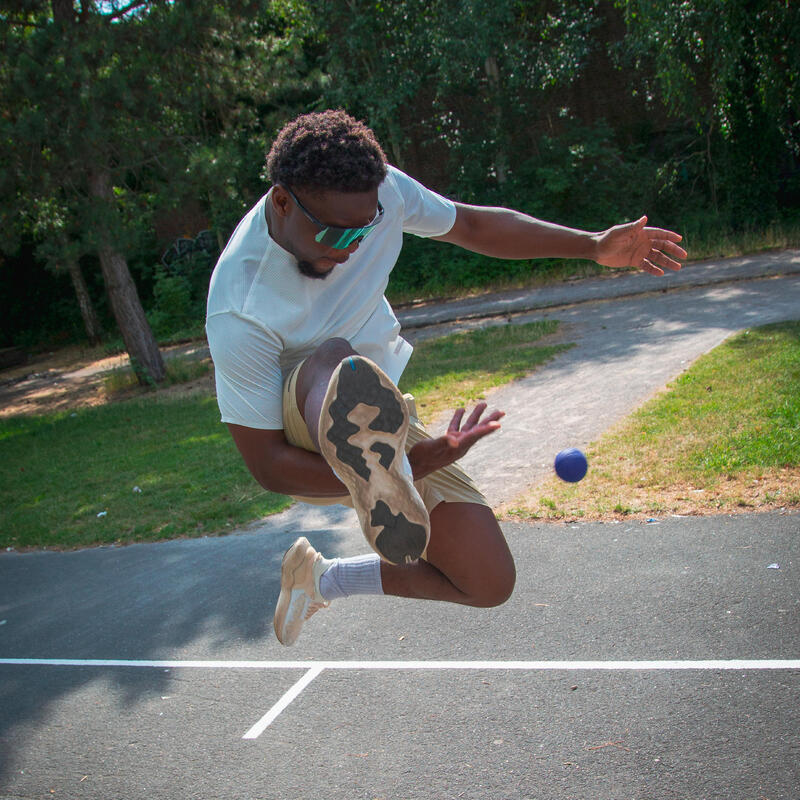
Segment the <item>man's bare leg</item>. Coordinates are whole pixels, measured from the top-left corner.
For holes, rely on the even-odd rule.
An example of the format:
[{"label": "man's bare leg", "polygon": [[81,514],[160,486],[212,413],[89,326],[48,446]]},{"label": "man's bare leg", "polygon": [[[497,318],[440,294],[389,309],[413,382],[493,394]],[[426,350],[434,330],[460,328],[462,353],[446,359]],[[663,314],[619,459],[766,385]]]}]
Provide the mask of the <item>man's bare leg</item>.
[{"label": "man's bare leg", "polygon": [[[491,509],[476,503],[443,503],[436,506],[430,514],[431,535],[425,559],[409,565],[395,565],[381,561],[381,576],[384,593],[406,597],[446,601],[484,607],[502,604],[511,595],[515,580],[515,567],[505,539]],[[318,446],[318,423],[324,397],[332,374],[343,358],[358,354],[345,339],[331,339],[324,343],[304,363],[299,372],[296,392],[298,405],[313,442]]]},{"label": "man's bare leg", "polygon": [[326,341],[305,361],[299,371],[296,389],[297,405],[305,422],[314,445],[319,449],[318,429],[322,406],[332,374],[344,358],[358,354],[346,339],[335,338]]},{"label": "man's bare leg", "polygon": [[446,601],[480,607],[489,607],[503,604],[513,592],[516,574],[514,563],[503,534],[491,509],[481,504],[441,502],[431,512],[431,535],[425,559],[409,565],[381,564],[381,575],[384,593],[404,597]]}]

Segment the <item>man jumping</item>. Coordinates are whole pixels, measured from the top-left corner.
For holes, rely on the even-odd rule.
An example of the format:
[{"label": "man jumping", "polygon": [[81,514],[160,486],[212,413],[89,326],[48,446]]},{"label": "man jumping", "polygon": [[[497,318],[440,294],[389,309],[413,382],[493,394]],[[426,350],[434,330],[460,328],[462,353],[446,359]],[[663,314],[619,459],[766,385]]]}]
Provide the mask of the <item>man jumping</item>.
[{"label": "man jumping", "polygon": [[266,160],[272,187],[240,222],[219,259],[211,279],[206,329],[216,372],[217,396],[222,418],[253,477],[266,489],[319,505],[339,503],[354,507],[372,553],[354,558],[326,559],[301,536],[284,555],[274,627],[280,643],[294,644],[307,617],[334,600],[354,594],[386,594],[488,607],[504,603],[514,589],[515,567],[504,536],[484,496],[456,462],[480,439],[498,430],[503,413],[478,404],[469,415],[459,408],[444,435],[432,439],[418,420],[412,396],[400,394],[396,386],[412,351],[383,292],[400,251],[404,232],[448,242],[487,256],[510,259],[554,257],[589,259],[608,267],[635,267],[655,275],[679,268],[686,255],[675,232],[646,226],[646,217],[596,233],[565,228],[509,209],[466,205],[442,197],[388,163],[371,130],[340,110],[303,115],[281,129]]}]

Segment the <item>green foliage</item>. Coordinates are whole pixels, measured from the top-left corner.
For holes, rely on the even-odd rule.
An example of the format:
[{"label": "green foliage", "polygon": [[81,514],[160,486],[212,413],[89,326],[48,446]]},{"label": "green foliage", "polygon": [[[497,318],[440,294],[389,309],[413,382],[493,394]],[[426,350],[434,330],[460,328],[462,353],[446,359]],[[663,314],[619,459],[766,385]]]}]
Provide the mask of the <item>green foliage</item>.
[{"label": "green foliage", "polygon": [[529,278],[532,268],[532,261],[509,261],[486,258],[450,245],[446,245],[406,234],[404,238],[404,247],[397,265],[391,275],[387,294],[396,300],[407,300],[417,298],[451,295],[490,285],[499,285]]},{"label": "green foliage", "polygon": [[705,184],[705,201],[733,228],[771,223],[789,202],[796,209],[800,194],[798,163],[800,149],[800,53],[796,45],[800,32],[800,6],[785,0],[756,0],[746,3],[723,0],[692,0],[680,3],[621,0],[630,29],[628,41],[638,57],[638,69],[652,69],[657,87],[672,114],[683,121],[687,132],[695,129],[682,152],[673,153],[672,160]]},{"label": "green foliage", "polygon": [[160,265],[156,270],[156,276],[153,293],[154,297],[154,304],[148,315],[148,319],[156,335],[160,337],[168,334],[177,328],[185,327],[191,322],[193,314],[191,286],[185,276],[178,274],[170,274]]},{"label": "green foliage", "polygon": [[156,335],[161,339],[167,339],[178,331],[187,329],[197,325],[202,325],[204,318],[209,279],[218,253],[215,250],[211,252],[193,252],[167,265],[160,264],[154,268],[153,295],[153,302],[148,313],[148,319]]},{"label": "green foliage", "polygon": [[450,0],[416,0],[384,4],[363,0],[324,0],[316,5],[323,19],[328,70],[334,78],[326,87],[322,99],[325,104],[346,106],[352,113],[365,117],[375,129],[395,164],[414,173],[426,172],[432,159],[439,161],[432,183],[469,201],[485,197],[484,187],[502,186],[518,164],[517,154],[525,152],[538,125],[552,108],[557,91],[571,84],[585,67],[587,54],[594,46],[590,34],[599,22],[591,4],[575,4],[560,0],[535,5],[514,0],[471,0],[455,3]]},{"label": "green foliage", "polygon": [[[223,240],[244,211],[263,190],[260,175],[263,153],[274,127],[291,115],[285,104],[301,103],[319,80],[307,65],[291,16],[301,5],[291,2],[218,4],[210,0],[187,4],[156,0],[123,6],[111,3],[59,4],[39,0],[30,3],[0,2],[0,107],[0,138],[4,153],[4,169],[0,177],[0,220],[9,232],[1,248],[11,255],[24,235],[35,240],[37,257],[54,271],[109,244],[125,256],[148,302],[148,269],[163,247],[154,234],[157,226],[188,202],[199,204],[199,212]],[[92,187],[93,177],[109,174],[112,193],[102,199]],[[272,77],[277,70],[285,79],[277,84]]]},{"label": "green foliage", "polygon": [[[525,2],[521,0],[314,0],[270,0],[224,4],[203,0],[192,4],[153,0],[131,5],[0,1],[0,139],[5,161],[0,176],[0,220],[6,257],[32,241],[36,259],[54,272],[79,259],[96,302],[102,304],[95,252],[109,238],[126,257],[149,315],[162,330],[175,326],[168,319],[197,313],[196,285],[181,300],[178,276],[160,276],[153,266],[174,237],[208,228],[223,244],[243,214],[267,188],[263,157],[280,125],[299,113],[321,107],[342,106],[374,127],[391,161],[428,185],[463,202],[509,206],[570,226],[598,229],[647,213],[655,223],[702,235],[758,231],[800,218],[800,5],[782,0],[685,0],[612,0]],[[389,285],[393,296],[428,295],[523,280],[534,266],[526,262],[499,262],[416,239],[408,243]],[[101,203],[91,197],[86,178],[99,168],[111,172],[113,201]],[[197,224],[186,230],[179,222],[189,207]],[[560,264],[535,264],[539,274],[561,271]]]},{"label": "green foliage", "polygon": [[[69,276],[65,272],[51,273],[35,256],[35,247],[29,237],[22,237],[16,255],[0,257],[0,348],[14,345],[33,350],[51,348],[75,342],[85,342],[85,334]],[[91,288],[102,301],[98,304],[101,314],[103,310],[102,298],[98,291],[99,271],[90,277],[96,279]]]}]

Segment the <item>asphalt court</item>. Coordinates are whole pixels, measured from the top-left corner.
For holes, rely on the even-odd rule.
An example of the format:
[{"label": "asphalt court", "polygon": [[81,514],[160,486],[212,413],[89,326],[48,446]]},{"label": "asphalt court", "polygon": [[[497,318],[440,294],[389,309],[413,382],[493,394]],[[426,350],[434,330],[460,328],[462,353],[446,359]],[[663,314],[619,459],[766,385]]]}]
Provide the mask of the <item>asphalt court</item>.
[{"label": "asphalt court", "polygon": [[[281,649],[268,627],[277,587],[272,563],[284,543],[259,534],[72,553],[39,553],[0,557],[0,656],[29,662],[1,664],[0,797],[453,798],[796,798],[800,779],[800,597],[797,574],[800,515],[774,513],[711,518],[667,518],[655,524],[503,525],[518,566],[518,587],[508,604],[489,611],[390,598],[352,598],[314,616],[295,648]],[[360,550],[359,541],[345,537],[336,546],[343,555]],[[121,661],[127,665],[63,663],[86,660]],[[287,697],[286,705],[264,726],[265,716]],[[331,535],[318,530],[307,535],[319,544]],[[39,658],[56,659],[60,665],[28,663]],[[305,677],[310,682],[286,696]]]}]

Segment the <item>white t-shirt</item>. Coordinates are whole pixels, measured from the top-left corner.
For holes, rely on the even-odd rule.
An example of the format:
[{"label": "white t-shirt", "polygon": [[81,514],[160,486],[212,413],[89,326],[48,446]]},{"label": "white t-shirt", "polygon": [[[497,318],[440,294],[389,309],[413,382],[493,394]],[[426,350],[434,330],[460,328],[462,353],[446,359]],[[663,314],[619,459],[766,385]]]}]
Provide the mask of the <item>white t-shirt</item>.
[{"label": "white t-shirt", "polygon": [[454,204],[390,165],[386,178],[379,188],[379,199],[384,209],[383,219],[344,264],[337,265],[324,281],[301,275],[294,257],[269,236],[265,212],[267,194],[241,220],[220,257],[211,278],[207,309],[206,333],[215,367],[217,396],[222,421],[259,429],[282,429],[282,386],[287,374],[323,342],[334,337],[346,338],[357,351],[373,360],[397,383],[413,349],[399,334],[400,326],[384,294],[390,273],[401,250],[403,231],[426,237],[443,235],[453,227],[456,213]]}]

